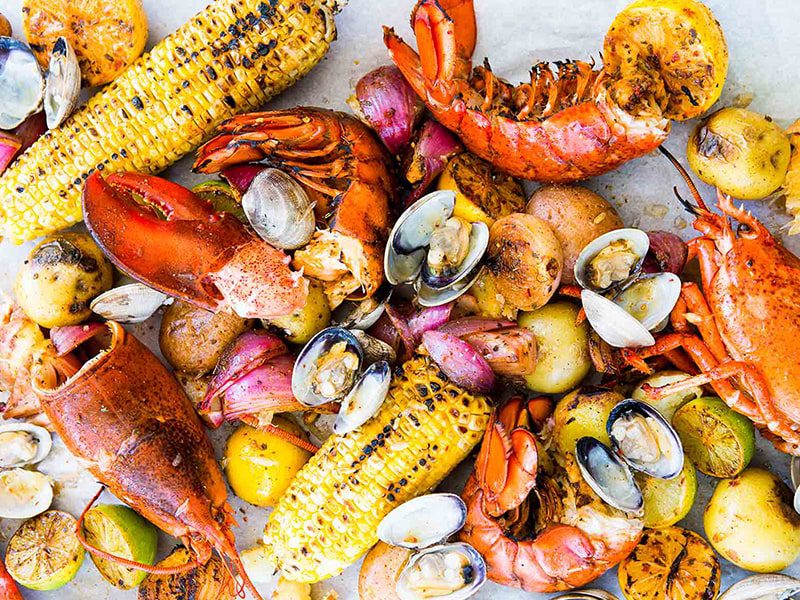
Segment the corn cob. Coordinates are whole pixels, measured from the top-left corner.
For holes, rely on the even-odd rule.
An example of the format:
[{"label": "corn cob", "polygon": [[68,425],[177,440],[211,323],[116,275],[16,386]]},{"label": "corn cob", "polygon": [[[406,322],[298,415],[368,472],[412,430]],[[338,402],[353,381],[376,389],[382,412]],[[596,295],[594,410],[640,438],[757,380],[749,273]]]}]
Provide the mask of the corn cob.
[{"label": "corn cob", "polygon": [[336,34],[332,15],[337,9],[336,0],[217,0],[142,57],[57,129],[47,133],[20,157],[0,179],[0,234],[17,243],[59,230],[81,220],[81,184],[94,169],[110,172],[131,171],[154,173],[163,170],[203,142],[223,119],[255,109],[305,75],[325,54]]},{"label": "corn cob", "polygon": [[428,357],[417,357],[407,362],[394,381],[384,404],[376,416],[358,429],[342,437],[330,437],[297,475],[270,516],[264,535],[266,551],[289,580],[313,582],[335,576],[377,542],[376,529],[382,518],[398,505],[433,488],[479,443],[489,419],[491,409],[485,397],[469,394],[449,381]]}]

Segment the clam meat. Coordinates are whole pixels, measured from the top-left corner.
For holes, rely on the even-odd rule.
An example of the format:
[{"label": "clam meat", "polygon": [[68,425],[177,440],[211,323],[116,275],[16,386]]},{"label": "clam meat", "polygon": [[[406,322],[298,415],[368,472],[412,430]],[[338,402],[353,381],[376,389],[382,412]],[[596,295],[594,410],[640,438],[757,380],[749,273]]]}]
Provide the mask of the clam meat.
[{"label": "clam meat", "polygon": [[292,392],[301,404],[312,407],[343,399],[353,387],[359,375],[364,358],[362,347],[355,336],[348,330],[338,327],[331,327],[321,331],[311,339],[298,356],[292,374]]},{"label": "clam meat", "polygon": [[51,436],[46,429],[29,423],[6,423],[0,426],[0,469],[9,469],[38,463],[48,455],[52,446]]},{"label": "clam meat", "polygon": [[630,399],[622,401],[612,410],[607,422],[607,430],[614,449],[631,468],[660,479],[672,479],[678,476],[683,469],[684,457],[683,448],[679,437],[674,429],[656,409],[644,402]]},{"label": "clam meat", "polygon": [[377,532],[378,538],[388,544],[413,549],[425,548],[442,542],[461,529],[466,522],[467,510],[463,501],[458,495],[447,493],[436,493],[417,497],[393,509],[380,523]]},{"label": "clam meat", "polygon": [[603,292],[622,285],[638,275],[649,249],[649,238],[645,232],[637,229],[628,228],[611,231],[598,237],[591,242],[580,252],[574,267],[575,280],[584,288],[597,292]]},{"label": "clam meat", "polygon": [[53,498],[53,489],[49,478],[41,473],[20,468],[15,468],[0,472],[0,518],[19,519],[31,518],[47,510],[51,505]]},{"label": "clam meat", "polygon": [[454,543],[429,548],[413,556],[401,572],[396,585],[396,593],[401,600],[418,600],[432,598],[451,600],[462,600],[476,593],[486,580],[486,565],[480,554],[468,544]]},{"label": "clam meat", "polygon": [[0,130],[11,130],[18,126],[30,116],[40,111],[43,104],[45,92],[45,81],[36,58],[27,45],[10,37],[0,37]]},{"label": "clam meat", "polygon": [[576,460],[584,480],[601,499],[611,506],[627,513],[640,514],[643,508],[643,496],[628,465],[615,453],[603,443],[592,437],[584,437],[578,440],[576,447]]}]

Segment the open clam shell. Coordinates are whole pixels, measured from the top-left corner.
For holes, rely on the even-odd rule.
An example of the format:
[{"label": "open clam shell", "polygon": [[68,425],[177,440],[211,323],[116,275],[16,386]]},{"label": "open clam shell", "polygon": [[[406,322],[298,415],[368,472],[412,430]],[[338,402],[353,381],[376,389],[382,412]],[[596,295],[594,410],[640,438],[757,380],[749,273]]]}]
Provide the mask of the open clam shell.
[{"label": "open clam shell", "polygon": [[582,305],[587,318],[592,328],[605,342],[614,347],[621,348],[631,348],[651,346],[655,343],[655,338],[640,321],[614,302],[591,290],[585,289],[581,292]]},{"label": "open clam shell", "polygon": [[628,465],[615,453],[603,443],[592,437],[584,437],[578,440],[576,447],[576,460],[584,480],[601,499],[614,508],[630,513],[640,514],[643,508],[643,496]]},{"label": "open clam shell", "polygon": [[603,292],[623,285],[640,272],[650,244],[648,235],[640,229],[625,228],[609,232],[598,237],[584,247],[576,260],[574,267],[574,277],[581,287],[596,292]]},{"label": "open clam shell", "polygon": [[800,458],[793,456],[791,462],[791,480],[795,491],[793,504],[796,512],[800,513]]},{"label": "open clam shell", "polygon": [[349,330],[356,338],[362,347],[364,359],[364,363],[370,365],[380,361],[384,361],[390,364],[394,364],[397,357],[395,350],[387,343],[370,335],[359,329]]},{"label": "open clam shell", "polygon": [[310,340],[298,355],[292,374],[292,392],[299,402],[306,406],[313,407],[343,399],[351,390],[357,381],[364,359],[362,346],[352,332],[340,327],[331,327],[321,331]]},{"label": "open clam shell", "polygon": [[391,370],[388,362],[380,361],[372,364],[368,367],[344,399],[339,412],[333,425],[333,432],[337,435],[343,435],[354,430],[362,425],[376,414],[381,407],[388,393],[391,381]]},{"label": "open clam shell", "polygon": [[27,45],[10,37],[0,37],[0,130],[11,130],[18,126],[30,116],[40,111],[44,100],[45,90],[45,81],[36,58]]},{"label": "open clam shell", "polygon": [[124,323],[139,323],[148,319],[163,305],[171,301],[168,296],[139,282],[118,286],[99,295],[91,302],[90,307],[93,312],[106,319]]},{"label": "open clam shell", "polygon": [[391,545],[412,549],[424,548],[440,543],[462,528],[466,522],[467,510],[463,500],[458,495],[447,493],[436,493],[417,497],[397,507],[384,517],[377,529],[379,539]]},{"label": "open clam shell", "polygon": [[292,178],[282,171],[274,168],[267,168],[259,173],[253,180],[242,199],[242,207],[248,221],[256,233],[265,241],[275,247],[283,249],[296,249],[306,245],[312,238],[315,228],[314,204],[300,185]]},{"label": "open clam shell", "polygon": [[619,600],[616,596],[602,589],[584,589],[580,590],[574,590],[561,595],[555,596],[552,600]]},{"label": "open clam shell", "polygon": [[419,600],[427,598],[436,598],[440,600],[463,600],[473,595],[486,581],[487,571],[484,559],[472,546],[461,542],[431,547],[413,555],[397,578],[396,593],[401,600]]},{"label": "open clam shell", "polygon": [[387,303],[391,297],[393,289],[390,284],[384,283],[372,296],[359,301],[344,301],[333,313],[333,324],[351,330],[355,329],[366,330],[373,326],[384,312]]},{"label": "open clam shell", "polygon": [[606,426],[614,450],[631,468],[660,479],[673,479],[682,472],[684,461],[684,455],[681,441],[677,433],[668,421],[653,407],[646,403],[631,399],[627,399],[616,405],[612,410],[607,421]]},{"label": "open clam shell", "polygon": [[52,439],[50,434],[46,429],[29,423],[19,422],[11,422],[0,425],[0,469],[10,469],[35,464],[42,461],[49,453],[52,447]]},{"label": "open clam shell", "polygon": [[47,126],[52,129],[62,124],[73,112],[78,104],[81,88],[81,72],[79,62],[73,49],[65,37],[59,37],[56,41],[51,53],[46,81],[44,104]]},{"label": "open clam shell", "polygon": [[53,489],[49,478],[41,473],[20,468],[16,468],[0,472],[0,518],[25,519],[33,517],[47,510],[53,502]]},{"label": "open clam shell", "polygon": [[641,276],[613,298],[613,302],[633,316],[649,331],[655,330],[665,325],[672,310],[680,297],[681,289],[680,277],[672,273],[657,273]]},{"label": "open clam shell", "polygon": [[800,579],[780,574],[761,574],[748,577],[736,583],[720,596],[718,600],[783,600],[793,597],[800,592]]},{"label": "open clam shell", "polygon": [[466,256],[454,272],[445,276],[435,275],[431,270],[427,260],[422,263],[421,278],[424,285],[434,290],[443,290],[469,276],[480,263],[488,247],[489,239],[489,230],[486,224],[482,222],[476,222],[471,224],[468,247]]},{"label": "open clam shell", "polygon": [[483,270],[483,266],[479,263],[471,272],[446,288],[439,290],[431,288],[424,284],[421,279],[417,281],[416,289],[418,303],[424,307],[432,307],[441,306],[455,300],[467,292],[479,277]]}]

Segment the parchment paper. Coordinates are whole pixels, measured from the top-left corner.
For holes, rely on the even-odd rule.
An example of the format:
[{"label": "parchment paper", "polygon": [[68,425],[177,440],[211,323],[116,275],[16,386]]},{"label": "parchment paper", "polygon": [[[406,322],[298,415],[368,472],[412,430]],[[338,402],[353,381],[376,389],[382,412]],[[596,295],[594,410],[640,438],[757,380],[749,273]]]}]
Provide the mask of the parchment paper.
[{"label": "parchment paper", "polygon": [[[796,0],[706,0],[724,29],[730,52],[730,70],[721,106],[752,95],[752,109],[769,114],[784,126],[800,116],[800,44],[797,37],[800,3]],[[540,59],[599,58],[603,37],[615,14],[627,3],[623,0],[476,0],[480,36],[475,60],[488,56],[496,72],[514,81],[524,79],[530,65]],[[307,78],[272,103],[271,107],[314,105],[347,110],[345,102],[358,78],[370,69],[389,61],[381,40],[381,25],[391,25],[410,39],[408,20],[413,0],[353,0],[337,18],[339,36],[328,56]],[[628,225],[676,231],[688,239],[695,235],[672,193],[672,185],[680,185],[676,173],[657,153],[632,162],[615,172],[587,183],[615,204]],[[57,442],[56,449],[40,467],[58,480],[55,506],[77,515],[98,487]],[[78,576],[69,585],[48,594],[23,590],[25,598],[47,600],[135,599],[136,591],[122,592],[104,582],[87,556]],[[205,6],[206,0],[143,0],[150,20],[150,46]],[[244,504],[230,494],[241,526],[236,532],[240,549],[250,546],[260,536],[268,511]],[[7,291],[11,288],[16,271],[32,244],[16,247],[4,243],[0,247],[0,286]],[[357,599],[357,564],[336,579],[314,585],[314,598],[320,598],[326,590],[335,589],[343,600]],[[754,464],[768,467],[788,481],[788,460],[760,438]],[[715,482],[702,475],[695,507],[681,525],[703,532],[702,513]],[[511,600],[541,597],[488,583],[474,598]],[[774,233],[789,220],[766,202],[748,205]],[[666,146],[683,158],[687,136],[695,123],[676,124]],[[16,35],[21,35],[21,0],[0,0],[0,11],[11,20]],[[189,172],[189,162],[184,160],[169,171],[170,178],[187,185],[201,180]],[[131,329],[157,349],[158,314],[151,322]],[[464,463],[445,483],[443,488],[459,491],[470,466]],[[723,561],[723,590],[746,573]],[[595,585],[619,594],[614,570],[597,581]],[[0,522],[0,548],[20,524],[15,521]],[[213,434],[220,457],[228,429]],[[160,549],[162,557],[175,544],[174,540],[163,538]],[[800,236],[786,244],[796,252],[800,250]],[[800,564],[795,564],[787,573],[800,577]],[[702,188],[707,198],[712,198],[709,187]],[[270,584],[259,587],[268,593]]]}]

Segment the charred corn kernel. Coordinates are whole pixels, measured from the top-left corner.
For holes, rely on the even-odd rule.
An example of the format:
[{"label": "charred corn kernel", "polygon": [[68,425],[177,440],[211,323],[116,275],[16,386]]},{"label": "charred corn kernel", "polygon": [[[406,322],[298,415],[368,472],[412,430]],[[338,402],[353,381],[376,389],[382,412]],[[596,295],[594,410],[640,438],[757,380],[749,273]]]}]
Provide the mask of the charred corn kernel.
[{"label": "charred corn kernel", "polygon": [[45,134],[0,177],[0,234],[17,243],[59,230],[81,220],[81,192],[84,181],[94,169],[106,172],[134,171],[153,173],[163,170],[203,142],[223,119],[255,109],[302,77],[324,56],[336,34],[332,15],[337,9],[337,0],[217,0],[137,61],[58,128]]},{"label": "charred corn kernel", "polygon": [[376,528],[385,515],[398,505],[433,488],[479,443],[492,411],[486,397],[468,393],[453,384],[428,357],[417,357],[406,363],[401,374],[395,378],[385,402],[378,414],[364,425],[347,435],[329,438],[297,475],[270,516],[264,538],[266,549],[287,579],[311,583],[337,575],[377,542]]}]

